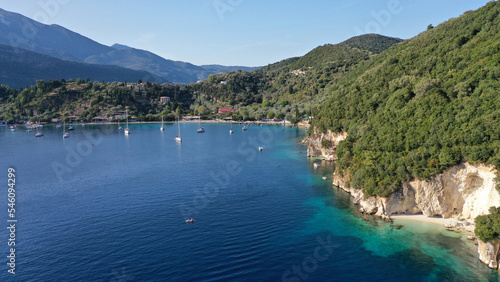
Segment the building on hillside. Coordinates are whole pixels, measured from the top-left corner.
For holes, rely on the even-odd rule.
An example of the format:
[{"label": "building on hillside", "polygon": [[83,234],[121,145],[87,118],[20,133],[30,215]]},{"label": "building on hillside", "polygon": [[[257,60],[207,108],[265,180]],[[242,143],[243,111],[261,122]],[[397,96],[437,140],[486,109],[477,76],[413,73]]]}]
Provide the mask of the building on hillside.
[{"label": "building on hillside", "polygon": [[79,116],[75,115],[70,115],[72,116],[68,116],[68,118],[70,122],[74,122],[78,120],[79,118]]},{"label": "building on hillside", "polygon": [[197,116],[185,116],[184,115],[183,120],[191,121],[196,120],[200,120],[200,116],[199,115]]},{"label": "building on hillside", "polygon": [[170,97],[164,96],[162,97],[160,97],[160,102],[163,103],[169,103],[171,102]]},{"label": "building on hillside", "polygon": [[109,121],[108,118],[102,116],[99,116],[92,118],[92,122],[94,123],[107,122]]},{"label": "building on hillside", "polygon": [[218,114],[220,115],[224,115],[230,113],[231,113],[237,110],[238,109],[228,108],[219,108],[218,110]]}]

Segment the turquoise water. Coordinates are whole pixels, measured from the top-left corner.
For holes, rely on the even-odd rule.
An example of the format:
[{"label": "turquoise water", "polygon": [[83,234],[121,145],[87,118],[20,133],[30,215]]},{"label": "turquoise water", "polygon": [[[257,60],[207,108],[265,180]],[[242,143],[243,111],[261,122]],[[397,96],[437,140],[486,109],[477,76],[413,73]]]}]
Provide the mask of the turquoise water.
[{"label": "turquoise water", "polygon": [[[177,124],[167,124],[164,132],[159,131],[159,124],[133,124],[131,136],[124,136],[115,125],[97,125],[77,126],[68,139],[63,140],[61,128],[45,127],[45,137],[39,138],[19,128],[15,133],[0,127],[0,179],[5,188],[0,195],[5,207],[2,216],[7,227],[7,168],[15,167],[17,188],[16,275],[9,275],[6,257],[0,273],[1,281],[312,281],[372,280],[377,281],[498,281],[498,275],[479,262],[474,246],[443,228],[423,223],[410,223],[400,230],[389,223],[358,214],[349,195],[331,186],[331,179],[324,181],[321,177],[331,175],[333,168],[324,163],[320,168],[314,169],[304,146],[299,143],[304,134],[302,130],[277,126],[251,127],[244,133],[239,125],[234,127],[236,133],[229,135],[229,125],[205,124],[206,134],[196,134],[197,124],[181,124],[183,143],[178,145],[173,139],[177,133]],[[8,255],[8,230],[1,228],[0,239],[4,256]],[[185,223],[187,218],[194,218],[196,223]]]}]

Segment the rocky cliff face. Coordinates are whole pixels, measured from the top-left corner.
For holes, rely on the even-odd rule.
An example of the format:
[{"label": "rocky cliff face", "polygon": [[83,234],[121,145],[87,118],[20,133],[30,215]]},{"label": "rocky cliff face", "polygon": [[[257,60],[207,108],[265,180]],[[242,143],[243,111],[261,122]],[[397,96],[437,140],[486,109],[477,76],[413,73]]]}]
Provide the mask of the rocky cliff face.
[{"label": "rocky cliff face", "polygon": [[[308,145],[307,152],[308,157],[321,157],[322,159],[332,161],[337,160],[336,148],[339,143],[347,138],[347,132],[334,133],[329,130],[325,133],[320,133],[316,131],[310,136],[304,139],[303,143]],[[327,147],[323,146],[323,143],[328,143]]]},{"label": "rocky cliff face", "polygon": [[338,186],[352,194],[361,210],[367,213],[374,214],[384,217],[389,217],[393,214],[416,214],[421,213],[427,216],[441,216],[445,218],[461,218],[473,221],[478,215],[486,214],[491,206],[500,206],[500,194],[495,188],[494,178],[497,172],[494,167],[481,164],[474,165],[467,163],[463,163],[425,181],[415,180],[404,183],[400,190],[387,198],[377,197],[365,197],[361,190],[350,186],[348,174],[341,176],[338,172],[334,173],[334,185]]},{"label": "rocky cliff face", "polygon": [[478,249],[480,260],[491,268],[495,269],[499,269],[500,263],[500,259],[499,255],[500,249],[500,242],[495,243],[489,242],[485,243],[480,240],[478,242]]}]

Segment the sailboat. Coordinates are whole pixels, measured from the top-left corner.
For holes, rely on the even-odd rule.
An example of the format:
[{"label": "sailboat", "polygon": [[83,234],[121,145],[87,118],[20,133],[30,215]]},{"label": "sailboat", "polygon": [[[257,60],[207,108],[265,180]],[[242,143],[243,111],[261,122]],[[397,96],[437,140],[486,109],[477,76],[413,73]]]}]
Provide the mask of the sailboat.
[{"label": "sailboat", "polygon": [[178,136],[177,136],[174,138],[176,142],[181,143],[182,141],[180,129],[180,121],[178,117]]},{"label": "sailboat", "polygon": [[229,132],[231,134],[235,133],[234,132],[233,127],[232,129],[233,124],[231,121],[231,128]]},{"label": "sailboat", "polygon": [[131,132],[129,128],[128,121],[128,111],[126,111],[126,117],[127,127],[124,131],[125,135],[129,135]]},{"label": "sailboat", "polygon": [[[41,137],[45,135],[41,132],[39,132],[39,128],[44,126],[40,124],[37,124],[36,127],[36,132],[35,137]],[[40,123],[40,120],[39,121]]]},{"label": "sailboat", "polygon": [[199,118],[199,130],[198,128],[197,133],[204,133],[205,131],[206,130],[202,127],[201,126],[201,122],[200,124],[201,115]]},{"label": "sailboat", "polygon": [[69,137],[69,133],[66,133],[65,131],[66,127],[65,129],[65,123],[64,121],[63,130],[63,139],[68,138]]},{"label": "sailboat", "polygon": [[165,130],[164,126],[163,117],[163,112],[162,115],[162,124],[160,128],[161,131],[164,131]]}]

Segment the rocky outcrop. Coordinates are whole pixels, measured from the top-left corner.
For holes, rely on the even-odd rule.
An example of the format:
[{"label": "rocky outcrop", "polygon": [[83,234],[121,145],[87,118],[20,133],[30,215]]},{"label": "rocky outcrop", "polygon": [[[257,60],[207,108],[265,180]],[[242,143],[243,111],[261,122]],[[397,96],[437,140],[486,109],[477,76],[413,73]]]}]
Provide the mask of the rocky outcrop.
[{"label": "rocky outcrop", "polygon": [[342,177],[338,172],[334,173],[334,180],[333,184],[340,187],[353,195],[355,203],[359,204],[362,211],[384,217],[389,217],[393,214],[417,214],[421,213],[427,216],[441,216],[445,218],[461,218],[473,221],[478,215],[486,214],[491,206],[500,206],[500,194],[495,188],[494,178],[497,172],[494,167],[481,164],[473,165],[466,162],[453,167],[441,174],[435,176],[428,180],[414,180],[403,184],[401,189],[387,198],[377,197],[365,197],[361,190],[350,186],[348,173]]},{"label": "rocky outcrop", "polygon": [[329,130],[325,133],[320,133],[316,131],[308,137],[303,140],[303,143],[308,145],[307,152],[308,157],[320,157],[325,160],[333,161],[337,160],[336,148],[339,143],[347,138],[347,132],[334,133]]},{"label": "rocky outcrop", "polygon": [[495,269],[499,269],[500,263],[499,253],[500,249],[500,242],[494,243],[490,242],[486,242],[486,243],[480,240],[478,240],[478,248],[479,256],[480,260],[491,268]]},{"label": "rocky outcrop", "polygon": [[[499,172],[492,166],[480,164],[461,163],[427,180],[415,180],[403,183],[402,188],[387,198],[376,196],[366,196],[362,190],[351,186],[349,170],[342,173],[336,171],[333,176],[333,184],[341,188],[352,195],[355,204],[359,205],[359,210],[364,213],[376,215],[388,219],[394,214],[422,214],[426,216],[440,216],[444,218],[466,219],[457,223],[465,226],[469,231],[474,227],[470,225],[477,216],[489,213],[489,208],[493,206],[500,207],[500,193],[495,187],[495,178]],[[305,140],[308,145],[308,156],[319,156],[327,160],[337,160],[336,149],[339,142],[347,138],[347,133],[333,133],[329,131],[322,134],[316,132]],[[500,263],[500,243],[483,242],[478,239],[478,249],[481,260],[491,268],[499,269]],[[326,143],[331,146],[324,148]]]}]

